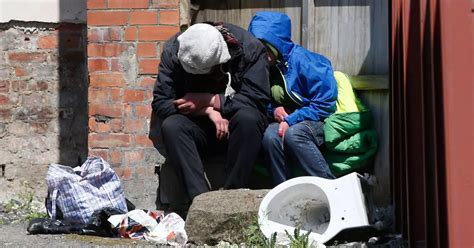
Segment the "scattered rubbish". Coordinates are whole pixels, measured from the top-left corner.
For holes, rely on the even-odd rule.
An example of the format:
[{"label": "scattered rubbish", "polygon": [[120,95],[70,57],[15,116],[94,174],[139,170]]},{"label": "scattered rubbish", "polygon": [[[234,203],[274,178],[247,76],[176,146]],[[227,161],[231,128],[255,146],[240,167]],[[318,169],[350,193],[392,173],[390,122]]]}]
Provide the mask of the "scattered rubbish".
[{"label": "scattered rubbish", "polygon": [[187,243],[188,238],[184,228],[185,228],[185,223],[183,219],[179,215],[175,213],[171,213],[167,215],[162,219],[160,223],[154,228],[152,230],[149,234],[145,236],[147,240],[153,241],[162,244],[167,244],[175,246],[179,245],[183,245]]},{"label": "scattered rubbish", "polygon": [[184,228],[185,224],[184,220],[176,213],[170,213],[165,216],[164,211],[152,211],[134,210],[124,214],[111,216],[108,220],[117,231],[121,237],[135,239],[143,239],[155,242],[161,244],[166,244],[175,246],[180,245],[185,245],[188,239]]},{"label": "scattered rubbish", "polygon": [[136,209],[125,214],[109,216],[108,221],[121,237],[125,238],[136,239],[144,239],[145,233],[151,231],[155,226],[164,217],[164,213],[161,211],[149,211],[145,212],[144,210]]},{"label": "scattered rubbish", "polygon": [[37,218],[32,220],[31,220],[27,228],[28,234],[82,234],[82,227],[66,221],[60,220],[55,220],[47,218]]},{"label": "scattered rubbish", "polygon": [[[30,221],[27,231],[31,234],[74,234],[149,240],[160,244],[179,245],[185,245],[188,239],[184,228],[185,222],[178,214],[172,213],[165,215],[164,211],[147,211],[136,209],[134,205],[124,197],[124,192],[118,177],[107,162],[100,157],[90,157],[79,167],[72,168],[68,166],[53,164],[49,166],[47,175],[48,195],[46,202],[46,207],[50,218],[36,218]],[[128,208],[132,211],[127,212]]]},{"label": "scattered rubbish", "polygon": [[378,237],[373,237],[369,239],[367,243],[369,248],[400,248],[409,247],[408,244],[407,240],[404,239],[401,234],[391,234],[387,235]]},{"label": "scattered rubbish", "polygon": [[94,212],[91,219],[89,223],[85,224],[65,220],[45,218],[36,218],[30,221],[27,230],[29,234],[72,234],[89,235],[107,237],[117,237],[118,235],[107,220],[110,216],[124,213],[122,210],[114,208],[103,208],[105,209],[98,210]]}]

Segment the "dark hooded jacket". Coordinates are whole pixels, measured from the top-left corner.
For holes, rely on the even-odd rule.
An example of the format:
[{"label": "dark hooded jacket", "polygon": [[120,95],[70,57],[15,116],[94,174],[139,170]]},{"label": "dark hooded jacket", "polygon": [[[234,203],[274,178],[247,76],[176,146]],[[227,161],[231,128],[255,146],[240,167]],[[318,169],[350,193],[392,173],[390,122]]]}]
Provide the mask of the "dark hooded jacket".
[{"label": "dark hooded jacket", "polygon": [[177,38],[181,33],[179,33],[166,42],[161,58],[158,77],[153,92],[152,108],[159,118],[163,120],[170,115],[178,113],[178,109],[173,103],[174,100],[183,97],[186,93],[195,92],[203,92],[219,94],[221,102],[221,112],[224,117],[229,118],[238,110],[244,108],[254,108],[259,110],[264,114],[270,101],[270,88],[268,80],[268,64],[266,60],[266,50],[259,40],[258,40],[245,30],[232,24],[220,23],[208,23],[212,25],[223,27],[225,31],[220,30],[228,46],[231,58],[225,65],[226,70],[230,72],[231,82],[231,86],[237,92],[231,97],[224,97],[225,83],[223,88],[216,87],[216,85],[209,84],[209,75],[198,75],[187,73],[183,68],[177,56],[179,45]]},{"label": "dark hooded jacket", "polygon": [[249,26],[249,30],[255,37],[268,43],[277,49],[281,56],[277,66],[283,74],[285,87],[286,92],[293,101],[299,105],[297,109],[286,117],[285,120],[290,126],[306,120],[317,121],[322,121],[336,110],[337,87],[330,61],[322,55],[311,52],[291,41],[291,22],[288,16],[282,13],[274,12],[266,12],[262,11],[256,13]]}]

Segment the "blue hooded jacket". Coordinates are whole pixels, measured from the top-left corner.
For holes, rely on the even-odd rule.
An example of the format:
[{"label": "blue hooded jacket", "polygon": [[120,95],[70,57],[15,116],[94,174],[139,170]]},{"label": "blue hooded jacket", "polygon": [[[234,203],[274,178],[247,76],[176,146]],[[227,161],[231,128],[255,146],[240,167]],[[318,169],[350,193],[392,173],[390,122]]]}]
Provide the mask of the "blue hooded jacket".
[{"label": "blue hooded jacket", "polygon": [[335,112],[337,96],[337,86],[330,60],[321,55],[311,52],[291,41],[291,19],[285,14],[277,12],[268,12],[262,11],[257,13],[252,19],[248,29],[255,37],[268,43],[275,47],[280,52],[281,56],[278,66],[284,75],[286,92],[300,107],[292,113],[287,116],[285,120],[290,126],[305,120],[320,121]]}]

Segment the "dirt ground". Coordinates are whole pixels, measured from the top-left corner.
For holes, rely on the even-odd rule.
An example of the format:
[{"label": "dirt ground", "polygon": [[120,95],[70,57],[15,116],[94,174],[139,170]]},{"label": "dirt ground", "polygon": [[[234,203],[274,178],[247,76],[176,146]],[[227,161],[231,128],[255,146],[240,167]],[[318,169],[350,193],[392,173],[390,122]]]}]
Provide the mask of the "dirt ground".
[{"label": "dirt ground", "polygon": [[154,244],[146,241],[136,241],[125,239],[118,239],[76,235],[69,234],[65,235],[29,235],[26,230],[28,223],[26,222],[21,222],[17,223],[0,225],[0,247],[158,247]]}]

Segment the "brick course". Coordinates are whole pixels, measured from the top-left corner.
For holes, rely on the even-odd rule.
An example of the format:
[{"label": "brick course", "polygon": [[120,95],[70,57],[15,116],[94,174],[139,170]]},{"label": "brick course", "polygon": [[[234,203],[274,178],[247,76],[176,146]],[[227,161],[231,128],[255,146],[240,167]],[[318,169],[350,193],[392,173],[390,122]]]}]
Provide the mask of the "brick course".
[{"label": "brick course", "polygon": [[120,9],[139,8],[148,8],[149,6],[149,0],[108,0],[108,8],[111,9]]},{"label": "brick course", "polygon": [[140,57],[157,57],[157,48],[156,43],[151,42],[149,43],[138,43],[137,46],[137,56]]},{"label": "brick course", "polygon": [[[130,187],[134,187],[154,178],[153,167],[158,163],[162,163],[163,159],[148,137],[151,113],[152,90],[158,71],[160,53],[165,41],[179,31],[179,0],[88,0],[87,4],[88,8],[88,47],[87,45],[89,76],[89,154],[97,154],[107,158],[121,178],[125,186],[126,193],[131,191]],[[133,198],[143,201],[139,196],[144,192],[133,192]]]},{"label": "brick course", "polygon": [[138,30],[138,40],[143,41],[166,41],[179,31],[179,27],[177,26],[140,26]]},{"label": "brick course", "polygon": [[101,9],[106,8],[106,0],[87,0],[87,8],[90,9]]},{"label": "brick course", "polygon": [[129,20],[130,25],[145,24],[158,24],[158,11],[132,11],[130,17],[130,22]]},{"label": "brick course", "polygon": [[100,10],[102,11],[94,11],[96,12],[89,11],[87,15],[87,20],[88,26],[93,26],[91,25],[100,26],[111,26],[115,25],[117,26],[126,25],[129,17],[129,12],[127,11],[104,11]]},{"label": "brick course", "polygon": [[160,14],[160,24],[171,24],[178,23],[179,21],[179,12],[177,11],[161,11]]},{"label": "brick course", "polygon": [[152,0],[152,5],[150,5],[154,8],[162,8],[177,9],[179,6],[179,0]]}]

